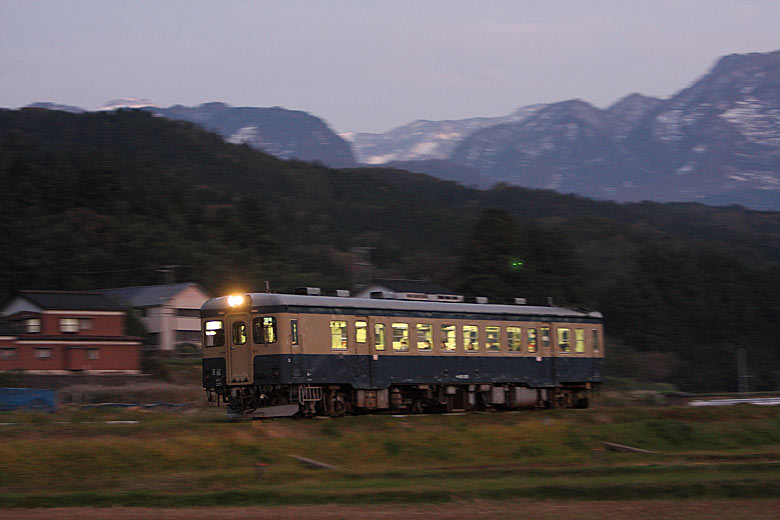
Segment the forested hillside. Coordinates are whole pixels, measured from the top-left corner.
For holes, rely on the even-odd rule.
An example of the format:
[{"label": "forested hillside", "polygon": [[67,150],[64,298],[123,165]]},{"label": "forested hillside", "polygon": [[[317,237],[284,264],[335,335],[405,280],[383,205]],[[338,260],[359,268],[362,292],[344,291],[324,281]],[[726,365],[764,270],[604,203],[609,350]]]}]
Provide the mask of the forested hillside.
[{"label": "forested hillside", "polygon": [[[7,297],[12,289],[83,289],[164,282],[159,266],[176,265],[177,280],[196,280],[215,293],[237,290],[262,290],[267,279],[273,290],[285,291],[305,284],[337,289],[351,285],[351,247],[371,247],[375,273],[385,276],[427,277],[469,293],[492,297],[525,296],[532,303],[543,303],[551,295],[557,304],[598,308],[606,317],[610,375],[671,382],[687,390],[732,390],[736,388],[736,348],[747,348],[754,389],[780,389],[780,214],[688,204],[618,204],[500,185],[486,192],[400,170],[370,169],[335,170],[313,164],[279,160],[242,145],[232,145],[187,123],[165,120],[140,111],[77,114],[35,109],[0,112],[0,296]],[[522,268],[511,268],[512,259],[522,261]]]}]

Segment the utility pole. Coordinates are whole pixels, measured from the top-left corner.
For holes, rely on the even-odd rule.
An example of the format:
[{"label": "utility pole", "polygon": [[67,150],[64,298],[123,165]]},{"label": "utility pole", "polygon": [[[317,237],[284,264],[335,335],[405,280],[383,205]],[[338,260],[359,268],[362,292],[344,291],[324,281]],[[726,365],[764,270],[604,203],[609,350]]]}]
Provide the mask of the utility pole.
[{"label": "utility pole", "polygon": [[749,381],[750,375],[748,375],[747,352],[745,348],[737,348],[738,388],[739,393],[749,393]]},{"label": "utility pole", "polygon": [[352,273],[353,279],[353,291],[357,291],[368,286],[372,277],[372,268],[371,253],[372,247],[355,247],[350,250],[353,255]]},{"label": "utility pole", "polygon": [[[174,328],[173,311],[170,305],[170,295],[166,292],[161,296],[160,317],[160,325],[159,338],[161,350],[172,352],[175,348]],[[175,283],[175,270],[179,265],[164,265],[157,271],[165,274],[165,285],[171,285]]]}]

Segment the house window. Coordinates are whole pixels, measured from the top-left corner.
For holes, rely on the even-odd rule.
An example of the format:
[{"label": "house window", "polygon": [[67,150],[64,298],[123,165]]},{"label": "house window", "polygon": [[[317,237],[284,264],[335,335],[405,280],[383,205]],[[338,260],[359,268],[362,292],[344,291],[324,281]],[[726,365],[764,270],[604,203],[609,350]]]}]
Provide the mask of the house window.
[{"label": "house window", "polygon": [[96,348],[89,348],[91,349],[87,349],[87,359],[90,360],[99,360],[100,358],[100,350]]},{"label": "house window", "polygon": [[17,348],[2,348],[0,351],[0,360],[13,360],[17,359]]},{"label": "house window", "polygon": [[91,318],[79,318],[79,329],[82,330],[92,330],[94,326],[94,320]]},{"label": "house window", "polygon": [[393,339],[392,337],[393,349],[396,351],[408,351],[409,347],[409,325],[405,323],[392,323],[392,329]]},{"label": "house window", "polygon": [[75,318],[61,318],[59,321],[60,327],[60,331],[64,333],[75,333],[79,331],[80,326],[79,319]]},{"label": "house window", "polygon": [[575,330],[575,353],[585,353],[585,337],[584,330],[579,328]]},{"label": "house window", "polygon": [[432,337],[433,331],[432,325],[428,324],[417,324],[416,328],[417,330],[417,347],[418,351],[431,351],[433,341]]},{"label": "house window", "polygon": [[507,338],[508,346],[510,351],[522,351],[522,327],[507,327]]},{"label": "house window", "polygon": [[528,337],[528,353],[537,353],[537,330],[534,328],[529,328],[527,333]]},{"label": "house window", "polygon": [[25,320],[24,321],[24,329],[26,333],[41,333],[41,320],[38,318],[30,318]]},{"label": "house window", "polygon": [[241,345],[246,344],[247,340],[247,335],[246,324],[243,322],[234,322],[232,325],[232,345]]},{"label": "house window", "polygon": [[441,328],[441,347],[442,351],[456,351],[456,326],[454,325],[443,324]]},{"label": "house window", "polygon": [[463,325],[463,333],[464,349],[467,351],[479,351],[478,327],[474,325]]},{"label": "house window", "polygon": [[333,350],[347,350],[347,321],[330,321],[331,345]]},{"label": "house window", "polygon": [[217,347],[224,346],[225,342],[225,333],[223,323],[221,320],[212,320],[210,321],[206,321],[204,326],[205,338],[204,345],[207,347]]},{"label": "house window", "polygon": [[277,332],[276,317],[266,316],[268,317],[258,317],[253,320],[253,340],[255,344],[271,344],[276,342]]},{"label": "house window", "polygon": [[560,352],[567,353],[571,351],[570,344],[570,329],[566,328],[561,328],[557,330],[558,336],[558,347]]},{"label": "house window", "polygon": [[384,324],[375,324],[375,338],[374,343],[376,351],[384,351],[386,343],[386,329]]},{"label": "house window", "polygon": [[600,340],[599,333],[597,329],[592,329],[592,339],[593,351],[597,353],[600,349]]},{"label": "house window", "polygon": [[486,350],[491,351],[500,351],[500,327],[489,326],[485,328],[486,334]]},{"label": "house window", "polygon": [[298,320],[296,319],[291,319],[290,321],[291,339],[291,344],[293,345],[297,345],[298,343]]},{"label": "house window", "polygon": [[183,317],[194,317],[196,318],[200,316],[200,310],[198,309],[176,309],[176,316]]},{"label": "house window", "polygon": [[366,343],[368,334],[368,325],[366,321],[355,321],[355,338],[357,343]]},{"label": "house window", "polygon": [[35,358],[38,359],[51,359],[52,357],[52,350],[49,348],[36,348],[34,354]]}]

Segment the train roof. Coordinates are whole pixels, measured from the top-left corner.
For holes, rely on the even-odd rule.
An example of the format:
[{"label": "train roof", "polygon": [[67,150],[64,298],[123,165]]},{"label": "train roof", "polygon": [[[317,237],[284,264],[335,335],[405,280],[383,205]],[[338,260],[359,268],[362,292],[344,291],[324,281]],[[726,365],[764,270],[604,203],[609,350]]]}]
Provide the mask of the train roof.
[{"label": "train roof", "polygon": [[[371,311],[437,312],[442,313],[481,314],[524,316],[544,316],[574,318],[586,318],[599,319],[603,317],[600,312],[588,309],[574,309],[552,306],[537,306],[510,304],[490,304],[418,301],[321,296],[298,295],[267,293],[252,293],[243,295],[251,297],[251,308],[298,307],[345,309],[352,310],[349,314],[357,314],[356,309]],[[229,310],[228,295],[207,300],[201,307],[201,312]]]}]

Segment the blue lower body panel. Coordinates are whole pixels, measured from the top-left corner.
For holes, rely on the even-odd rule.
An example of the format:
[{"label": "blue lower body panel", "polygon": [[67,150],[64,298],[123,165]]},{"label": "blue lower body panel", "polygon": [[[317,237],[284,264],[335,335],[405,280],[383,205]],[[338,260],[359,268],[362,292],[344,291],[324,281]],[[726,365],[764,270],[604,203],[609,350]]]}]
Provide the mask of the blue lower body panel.
[{"label": "blue lower body panel", "polygon": [[520,357],[464,356],[409,356],[395,355],[374,357],[369,355],[364,356],[335,354],[329,355],[278,355],[256,356],[254,360],[254,383],[258,385],[289,384],[347,384],[357,388],[385,388],[394,384],[454,384],[477,383],[513,383],[533,387],[550,387],[571,383],[601,382],[603,378],[603,358],[572,357],[546,358]]}]

